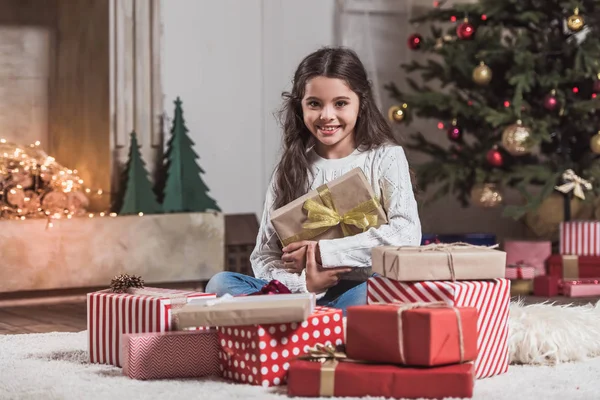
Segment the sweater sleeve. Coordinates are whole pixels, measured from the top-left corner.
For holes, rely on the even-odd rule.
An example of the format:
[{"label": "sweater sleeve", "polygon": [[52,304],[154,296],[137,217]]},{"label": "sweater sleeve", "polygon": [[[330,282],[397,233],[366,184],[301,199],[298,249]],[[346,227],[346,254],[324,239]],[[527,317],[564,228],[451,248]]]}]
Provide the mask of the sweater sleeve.
[{"label": "sweater sleeve", "polygon": [[343,238],[318,241],[323,267],[329,267],[348,266],[353,267],[371,267],[371,248],[385,245],[400,246],[404,245],[419,246],[421,239],[421,226],[418,213],[418,209],[411,182],[408,163],[403,148],[398,145],[384,149],[377,176],[382,193],[383,206],[388,218],[388,223],[359,234]]},{"label": "sweater sleeve", "polygon": [[278,237],[270,221],[270,215],[274,202],[274,188],[273,181],[271,181],[266,195],[264,208],[255,247],[250,257],[250,261],[256,278],[269,281],[275,279],[279,281],[289,288],[291,292],[296,293],[300,292],[302,293],[307,292],[305,270],[303,270],[301,274],[291,273],[283,269],[282,254]]}]

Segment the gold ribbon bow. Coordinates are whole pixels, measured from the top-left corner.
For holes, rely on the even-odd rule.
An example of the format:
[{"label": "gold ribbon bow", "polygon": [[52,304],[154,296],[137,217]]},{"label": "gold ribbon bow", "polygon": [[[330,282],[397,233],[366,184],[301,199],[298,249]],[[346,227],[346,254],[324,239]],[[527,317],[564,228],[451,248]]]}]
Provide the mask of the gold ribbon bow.
[{"label": "gold ribbon bow", "polygon": [[571,169],[567,169],[562,175],[562,180],[567,182],[559,186],[555,186],[555,189],[561,192],[566,194],[573,190],[574,195],[580,199],[585,200],[584,190],[591,190],[592,186],[590,182],[580,177]]},{"label": "gold ribbon bow", "polygon": [[402,364],[406,363],[405,359],[403,338],[402,331],[403,333],[402,312],[419,308],[447,308],[452,309],[455,313],[457,322],[459,346],[460,363],[464,362],[464,341],[462,321],[460,313],[458,309],[442,301],[426,303],[428,302],[403,303],[397,302],[384,304],[390,306],[397,307],[398,335],[398,348],[400,359]]},{"label": "gold ribbon bow", "polygon": [[321,368],[320,385],[319,394],[323,397],[330,397],[334,395],[335,377],[335,370],[340,360],[341,361],[348,360],[345,353],[337,350],[331,345],[324,345],[318,344],[314,347],[308,349],[308,354],[298,358],[302,359],[319,362],[322,364]]},{"label": "gold ribbon bow", "polygon": [[380,205],[377,199],[373,198],[361,203],[347,212],[341,215],[337,211],[333,201],[332,195],[327,185],[323,185],[316,189],[323,203],[323,205],[311,199],[307,200],[302,207],[308,211],[308,221],[302,225],[304,230],[300,233],[287,238],[282,241],[283,245],[286,246],[291,243],[303,240],[311,239],[337,225],[341,225],[344,236],[351,236],[352,233],[349,227],[351,225],[355,226],[364,232],[370,227],[376,226],[378,221],[378,216],[377,211]]},{"label": "gold ribbon bow", "polygon": [[[478,248],[493,249],[498,247],[498,245],[486,246],[473,245],[468,243],[460,242],[456,242],[454,243],[432,243],[428,245],[420,246],[404,246],[398,247],[393,250],[400,251],[407,251],[405,250],[422,252],[431,251],[443,251],[447,256],[447,264],[449,269],[451,281],[456,281],[456,276],[455,272],[453,255],[451,250],[462,248]],[[389,272],[395,272],[397,277],[400,268],[398,258],[396,258],[389,269]],[[383,264],[385,267],[386,263],[385,260],[387,252],[383,252]],[[384,277],[387,277],[387,272],[384,266]]]}]

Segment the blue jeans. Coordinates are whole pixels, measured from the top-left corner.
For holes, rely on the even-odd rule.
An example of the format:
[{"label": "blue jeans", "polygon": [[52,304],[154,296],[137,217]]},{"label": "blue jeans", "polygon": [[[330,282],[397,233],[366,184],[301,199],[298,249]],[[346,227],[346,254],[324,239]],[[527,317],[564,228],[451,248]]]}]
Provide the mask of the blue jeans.
[{"label": "blue jeans", "polygon": [[[212,277],[205,288],[205,292],[210,293],[214,293],[219,297],[225,294],[229,294],[233,296],[245,294],[250,294],[259,291],[268,281],[233,272],[220,272]],[[342,280],[335,286],[329,289],[321,299],[317,300],[317,305],[340,309],[342,310],[345,317],[347,307],[357,305],[365,305],[367,301],[367,283],[363,282]]]}]

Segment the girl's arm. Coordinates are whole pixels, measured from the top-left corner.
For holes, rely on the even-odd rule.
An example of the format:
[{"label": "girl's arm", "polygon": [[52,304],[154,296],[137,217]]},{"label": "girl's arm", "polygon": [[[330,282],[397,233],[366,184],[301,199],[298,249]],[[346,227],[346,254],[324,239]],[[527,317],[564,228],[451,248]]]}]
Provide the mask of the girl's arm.
[{"label": "girl's arm", "polygon": [[250,257],[250,261],[256,278],[269,281],[275,279],[282,283],[294,293],[303,292],[307,292],[305,270],[300,274],[292,273],[283,269],[282,252],[279,246],[279,240],[270,221],[270,212],[274,202],[274,186],[272,180],[267,191],[263,213],[257,238],[255,247]]},{"label": "girl's arm", "polygon": [[324,267],[348,266],[355,267],[371,267],[371,248],[384,245],[401,246],[407,245],[414,246],[421,245],[421,226],[419,218],[417,204],[413,192],[408,163],[403,148],[399,146],[392,146],[385,149],[382,153],[382,160],[379,164],[378,178],[382,193],[382,203],[388,218],[388,223],[377,228],[371,228],[366,232],[343,238],[319,241],[321,260]]}]

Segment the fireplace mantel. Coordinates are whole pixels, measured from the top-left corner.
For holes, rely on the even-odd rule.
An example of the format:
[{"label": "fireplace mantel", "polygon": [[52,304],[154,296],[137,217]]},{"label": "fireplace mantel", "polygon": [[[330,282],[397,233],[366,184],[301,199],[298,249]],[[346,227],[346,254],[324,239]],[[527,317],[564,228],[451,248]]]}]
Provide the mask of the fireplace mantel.
[{"label": "fireplace mantel", "polygon": [[[0,29],[43,29],[43,35],[37,34],[44,41],[43,47],[30,62],[40,55],[48,58],[47,68],[39,68],[45,75],[36,76],[49,85],[35,91],[33,100],[25,99],[24,103],[35,103],[37,113],[27,112],[22,113],[36,118],[36,123],[48,126],[40,128],[40,134],[43,148],[59,162],[69,168],[76,169],[89,186],[113,194],[118,193],[120,170],[127,158],[130,132],[136,131],[149,172],[153,175],[162,157],[163,141],[161,118],[163,111],[160,72],[160,41],[161,33],[160,0],[3,0],[0,4]],[[94,210],[105,210],[111,203],[108,195],[91,203]],[[18,142],[25,140],[19,132],[7,132],[5,138]],[[4,77],[5,84],[11,79],[9,70]]]}]

